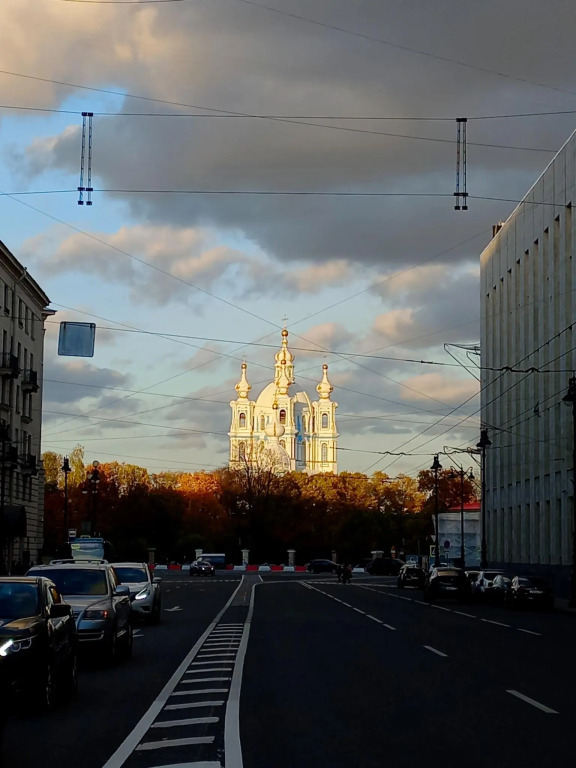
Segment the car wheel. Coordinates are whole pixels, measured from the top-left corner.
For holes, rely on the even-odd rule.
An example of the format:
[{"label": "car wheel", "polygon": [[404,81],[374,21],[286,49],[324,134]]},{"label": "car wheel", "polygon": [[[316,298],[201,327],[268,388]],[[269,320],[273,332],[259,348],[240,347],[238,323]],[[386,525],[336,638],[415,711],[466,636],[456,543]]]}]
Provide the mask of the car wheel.
[{"label": "car wheel", "polygon": [[132,656],[133,644],[133,627],[131,622],[129,621],[127,625],[126,632],[122,639],[121,656],[122,659],[127,659]]},{"label": "car wheel", "polygon": [[57,699],[57,691],[55,671],[53,662],[49,660],[39,682],[37,682],[33,696],[37,708],[43,711],[54,709]]},{"label": "car wheel", "polygon": [[109,638],[107,644],[105,648],[105,656],[107,661],[112,665],[118,658],[118,645],[117,628],[115,624]]},{"label": "car wheel", "polygon": [[161,622],[161,601],[160,599],[154,604],[150,619],[150,623],[156,625]]},{"label": "car wheel", "polygon": [[76,696],[78,687],[78,659],[77,650],[75,649],[71,652],[71,656],[68,662],[65,678],[63,684],[63,693],[66,698],[73,698]]}]

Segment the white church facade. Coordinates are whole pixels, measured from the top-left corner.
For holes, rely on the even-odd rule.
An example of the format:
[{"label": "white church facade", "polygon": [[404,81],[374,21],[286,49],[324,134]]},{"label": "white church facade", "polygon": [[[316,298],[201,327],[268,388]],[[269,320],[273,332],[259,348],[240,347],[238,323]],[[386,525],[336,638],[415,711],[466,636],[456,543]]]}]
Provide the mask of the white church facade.
[{"label": "white church facade", "polygon": [[331,398],[333,388],[328,379],[328,366],[324,363],[321,380],[316,387],[319,399],[312,401],[304,391],[290,393],[295,382],[294,365],[294,356],[288,348],[288,331],[283,328],[281,348],[275,355],[274,379],[263,389],[255,400],[249,399],[251,388],[247,376],[247,363],[242,363],[240,379],[236,385],[237,399],[230,402],[232,416],[229,434],[230,442],[230,468],[246,463],[256,465],[261,464],[264,456],[273,461],[278,471],[297,471],[310,473],[337,473],[337,446],[336,403]]}]

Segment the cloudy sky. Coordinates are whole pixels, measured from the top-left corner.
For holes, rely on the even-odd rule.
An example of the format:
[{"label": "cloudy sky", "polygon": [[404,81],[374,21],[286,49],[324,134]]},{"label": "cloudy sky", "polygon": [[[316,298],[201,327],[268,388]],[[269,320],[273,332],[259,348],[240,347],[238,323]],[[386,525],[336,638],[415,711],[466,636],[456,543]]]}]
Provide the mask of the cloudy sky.
[{"label": "cloudy sky", "polygon": [[[88,460],[132,462],[156,471],[210,469],[227,463],[231,400],[245,358],[253,396],[269,382],[283,324],[289,329],[299,388],[312,393],[326,361],[339,405],[339,470],[413,474],[430,465],[434,452],[475,445],[479,437],[478,357],[465,349],[479,343],[479,258],[495,223],[506,218],[576,127],[576,75],[573,50],[576,5],[570,0],[267,0],[4,0],[0,39],[0,238],[47,292],[57,313],[49,324],[46,345],[43,449],[65,454],[80,442]],[[58,323],[65,320],[97,323],[96,352],[91,359],[57,356]],[[82,111],[93,111],[92,206],[78,206]],[[467,211],[456,211],[456,117],[467,117]]]}]

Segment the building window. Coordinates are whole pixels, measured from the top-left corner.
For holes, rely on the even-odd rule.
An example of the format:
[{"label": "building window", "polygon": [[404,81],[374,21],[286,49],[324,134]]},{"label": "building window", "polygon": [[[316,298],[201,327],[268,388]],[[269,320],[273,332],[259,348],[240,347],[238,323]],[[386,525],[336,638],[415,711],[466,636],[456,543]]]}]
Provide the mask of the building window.
[{"label": "building window", "polygon": [[18,323],[19,327],[23,328],[24,326],[24,304],[21,298],[18,301]]},{"label": "building window", "polygon": [[246,426],[246,414],[242,411],[239,415],[239,424],[240,428],[245,428]]},{"label": "building window", "polygon": [[260,430],[264,430],[265,428],[265,417],[266,416],[262,415],[260,417]]},{"label": "building window", "polygon": [[283,449],[286,449],[286,441],[284,440],[280,440],[280,444]]},{"label": "building window", "polygon": [[327,413],[323,413],[322,415],[321,424],[322,428],[328,428],[328,415]]},{"label": "building window", "polygon": [[279,418],[280,424],[286,424],[286,410],[282,409],[281,409],[279,413]]},{"label": "building window", "polygon": [[321,461],[324,462],[324,463],[328,461],[328,447],[326,443],[323,443],[321,447]]},{"label": "building window", "polygon": [[29,306],[25,306],[25,333],[29,335],[30,327],[30,314],[31,314]]},{"label": "building window", "polygon": [[240,459],[244,459],[246,454],[246,446],[244,442],[240,442],[238,446],[238,454]]}]

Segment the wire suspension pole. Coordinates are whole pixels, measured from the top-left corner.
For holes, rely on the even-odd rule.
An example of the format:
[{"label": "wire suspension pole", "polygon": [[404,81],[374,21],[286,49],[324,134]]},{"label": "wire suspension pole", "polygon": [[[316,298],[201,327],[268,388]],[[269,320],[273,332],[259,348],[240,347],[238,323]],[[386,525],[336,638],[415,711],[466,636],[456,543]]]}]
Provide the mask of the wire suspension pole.
[{"label": "wire suspension pole", "polygon": [[[93,112],[82,112],[82,127],[81,150],[80,177],[78,189],[79,194],[78,205],[84,205],[84,192],[87,193],[86,205],[92,205],[91,194],[93,190],[92,185],[92,126]],[[88,126],[88,155],[86,159],[86,130]],[[84,175],[86,171],[88,186],[84,187]]]},{"label": "wire suspension pole", "polygon": [[467,118],[456,118],[457,128],[457,143],[456,162],[456,191],[454,192],[455,202],[454,210],[468,210],[467,199],[468,195],[467,190]]},{"label": "wire suspension pole", "polygon": [[87,171],[87,186],[86,190],[87,194],[87,200],[86,204],[90,206],[92,205],[92,200],[91,198],[93,190],[92,183],[92,147],[93,125],[93,112],[87,113],[88,119],[88,148]]}]

